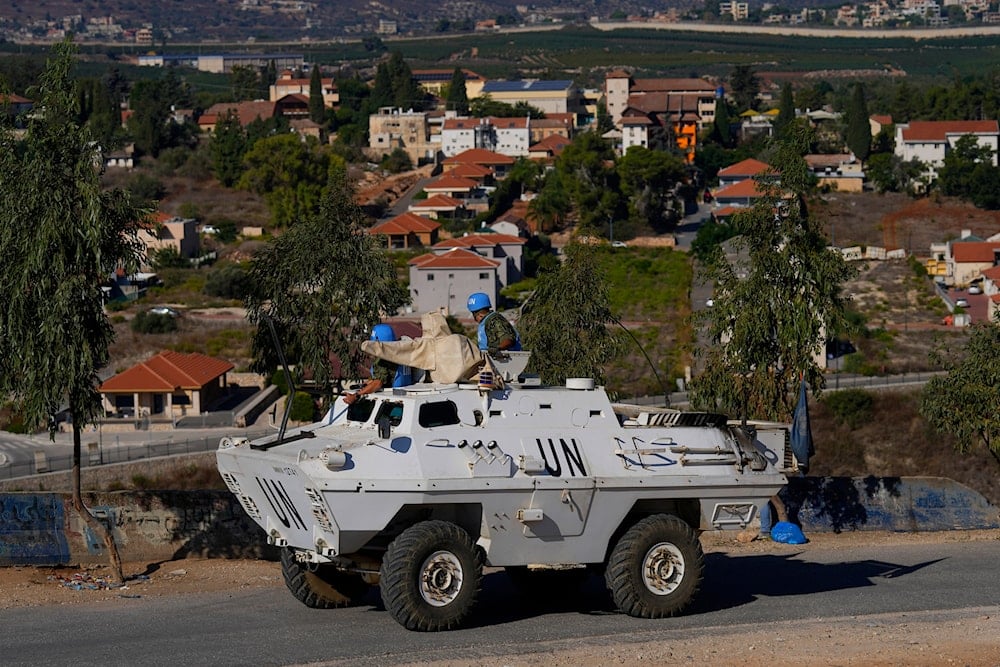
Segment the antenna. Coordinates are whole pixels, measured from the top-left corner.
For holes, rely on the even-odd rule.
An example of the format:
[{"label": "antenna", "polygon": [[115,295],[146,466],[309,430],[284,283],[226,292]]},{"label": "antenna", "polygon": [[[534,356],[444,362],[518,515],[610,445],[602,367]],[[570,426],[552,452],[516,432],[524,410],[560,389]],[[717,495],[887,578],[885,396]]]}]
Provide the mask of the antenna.
[{"label": "antenna", "polygon": [[286,399],[286,403],[277,439],[279,443],[283,440],[289,418],[292,401],[290,397],[294,397],[295,393],[295,386],[289,369],[283,353],[283,349],[280,343],[272,318],[265,315],[264,318],[269,328],[271,335],[286,381],[287,386],[289,391],[289,395]]},{"label": "antenna", "polygon": [[665,407],[670,407],[669,388],[663,382],[655,366],[643,347],[631,332],[624,326],[620,320],[613,315],[609,314],[610,319],[621,327],[628,335],[636,345],[645,358],[664,392]]}]

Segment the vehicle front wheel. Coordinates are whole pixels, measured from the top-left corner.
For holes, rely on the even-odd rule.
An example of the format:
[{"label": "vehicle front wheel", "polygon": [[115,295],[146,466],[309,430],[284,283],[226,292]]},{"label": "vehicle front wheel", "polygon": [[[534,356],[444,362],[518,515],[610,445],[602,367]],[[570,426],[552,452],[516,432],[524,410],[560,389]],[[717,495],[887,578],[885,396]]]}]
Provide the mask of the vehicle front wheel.
[{"label": "vehicle front wheel", "polygon": [[629,615],[642,618],[662,618],[677,615],[687,607],[699,589],[703,574],[703,553],[696,533],[687,523],[672,515],[660,514],[644,518],[627,530],[611,552],[605,574],[606,584],[617,607]]},{"label": "vehicle front wheel", "polygon": [[445,521],[433,520],[416,524],[407,529],[391,542],[383,558],[380,574],[381,595],[385,607],[395,620],[408,629],[422,631],[447,630],[459,626],[473,606],[482,581],[482,560],[468,533],[458,526]]},{"label": "vehicle front wheel", "polygon": [[281,566],[285,584],[294,597],[310,608],[327,609],[347,606],[359,603],[371,587],[359,575],[338,570],[330,565],[318,565],[300,562],[295,559],[295,551],[284,547],[281,552]]}]

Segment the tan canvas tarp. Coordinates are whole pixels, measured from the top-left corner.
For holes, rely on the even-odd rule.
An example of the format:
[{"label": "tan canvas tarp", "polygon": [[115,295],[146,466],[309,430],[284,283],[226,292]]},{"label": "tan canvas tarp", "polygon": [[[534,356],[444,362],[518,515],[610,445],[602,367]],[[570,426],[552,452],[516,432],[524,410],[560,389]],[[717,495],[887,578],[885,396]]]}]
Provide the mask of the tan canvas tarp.
[{"label": "tan canvas tarp", "polygon": [[364,341],[360,347],[365,353],[395,363],[427,371],[434,382],[450,383],[474,377],[484,358],[472,340],[465,336],[451,333],[445,318],[439,311],[423,314],[421,322],[423,336],[417,339],[392,342]]}]

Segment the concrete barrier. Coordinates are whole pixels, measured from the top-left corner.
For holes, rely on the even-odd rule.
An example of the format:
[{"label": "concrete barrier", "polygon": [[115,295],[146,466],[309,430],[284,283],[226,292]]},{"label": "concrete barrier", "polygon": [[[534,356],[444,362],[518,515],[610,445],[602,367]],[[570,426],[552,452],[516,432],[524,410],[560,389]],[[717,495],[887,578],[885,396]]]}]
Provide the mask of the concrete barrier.
[{"label": "concrete barrier", "polygon": [[[276,558],[276,549],[267,546],[264,533],[246,514],[233,495],[227,491],[129,491],[85,495],[85,501],[97,518],[111,528],[123,560],[169,560],[190,556],[228,558],[247,557]],[[0,565],[61,565],[107,562],[107,557],[102,538],[91,530],[73,508],[70,495],[50,493],[0,493]]]},{"label": "concrete barrier", "polygon": [[914,532],[1000,528],[1000,511],[977,492],[953,480],[936,477],[793,477],[779,495],[784,500],[791,521],[799,524],[805,532],[838,532],[852,530],[870,530]]},{"label": "concrete barrier", "polygon": [[[855,530],[875,530],[912,532],[1000,528],[1000,511],[978,493],[952,480],[932,477],[804,477],[791,479],[781,494],[791,517],[806,533]],[[190,556],[228,558],[243,557],[276,558],[277,550],[266,545],[264,532],[250,519],[232,494],[226,491],[125,491],[85,494],[85,500],[98,518],[111,528],[124,560],[168,560]],[[101,538],[93,533],[73,509],[69,493],[0,493],[0,565],[49,565],[103,563],[107,558]]]}]

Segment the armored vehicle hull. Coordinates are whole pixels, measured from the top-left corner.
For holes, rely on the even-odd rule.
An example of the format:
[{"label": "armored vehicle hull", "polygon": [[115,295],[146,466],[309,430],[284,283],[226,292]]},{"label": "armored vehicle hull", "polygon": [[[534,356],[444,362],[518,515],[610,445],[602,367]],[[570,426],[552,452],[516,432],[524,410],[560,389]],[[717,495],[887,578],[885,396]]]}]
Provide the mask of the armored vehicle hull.
[{"label": "armored vehicle hull", "polygon": [[570,380],[565,387],[511,385],[499,390],[460,384],[424,384],[380,392],[349,406],[340,398],[322,421],[277,437],[254,441],[223,439],[216,456],[221,474],[248,514],[266,531],[268,541],[283,548],[282,568],[291,593],[309,606],[330,607],[355,602],[369,585],[379,584],[387,610],[403,625],[414,630],[444,630],[460,624],[474,603],[485,564],[522,572],[545,567],[589,566],[603,569],[615,603],[634,616],[657,617],[680,613],[696,593],[703,573],[698,531],[746,528],[760,507],[785,484],[787,430],[783,425],[737,426],[718,415],[614,404],[591,380]]}]

